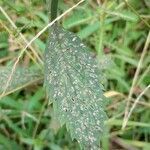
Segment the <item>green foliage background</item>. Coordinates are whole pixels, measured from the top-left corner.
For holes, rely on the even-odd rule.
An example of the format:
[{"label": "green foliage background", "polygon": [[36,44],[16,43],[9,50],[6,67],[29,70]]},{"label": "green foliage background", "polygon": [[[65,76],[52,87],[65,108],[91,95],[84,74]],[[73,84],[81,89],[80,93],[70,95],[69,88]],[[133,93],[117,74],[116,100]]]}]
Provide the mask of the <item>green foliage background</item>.
[{"label": "green foliage background", "polygon": [[[104,0],[99,7],[98,0],[87,0],[85,3],[79,6],[59,21],[66,29],[76,33],[93,52],[94,56],[98,56],[100,63],[99,67],[103,68],[108,65],[105,70],[105,77],[102,84],[105,86],[105,95],[110,99],[106,109],[109,119],[106,123],[108,129],[102,140],[101,144],[103,150],[132,149],[149,150],[150,144],[150,91],[146,92],[137,105],[129,121],[125,130],[121,130],[123,119],[123,115],[126,105],[126,100],[130,90],[134,75],[148,35],[150,19],[149,13],[150,9],[150,4],[148,0],[128,0],[127,4],[121,0]],[[66,130],[65,125],[61,128],[53,112],[52,106],[48,104],[48,100],[43,87],[43,79],[38,77],[38,80],[33,81],[32,75],[37,73],[33,70],[44,68],[29,48],[21,59],[17,68],[22,67],[30,68],[33,72],[28,76],[24,72],[22,76],[24,82],[19,77],[18,82],[22,81],[22,85],[17,88],[16,83],[10,88],[12,92],[4,97],[0,100],[0,150],[9,150],[36,149],[40,150],[44,149],[57,150],[78,150],[80,145],[75,141],[72,142],[70,135]],[[46,1],[36,0],[29,1],[25,0],[1,0],[0,5],[6,12],[18,28],[14,29],[6,17],[0,12],[0,73],[6,68],[11,67],[19,53],[26,45],[19,35],[20,32],[29,40],[35,36],[48,22],[48,18]],[[141,71],[134,89],[132,103],[150,82],[150,76],[149,78],[150,51],[147,52],[141,67]],[[43,34],[31,45],[42,60],[48,34],[48,31]],[[59,15],[78,2],[71,0],[59,0]],[[104,59],[103,54],[112,58],[110,63],[108,58]],[[7,78],[1,74],[0,79],[3,81]],[[30,84],[25,83],[27,78],[25,77],[29,77]],[[1,82],[0,87],[2,90],[5,83]]]}]

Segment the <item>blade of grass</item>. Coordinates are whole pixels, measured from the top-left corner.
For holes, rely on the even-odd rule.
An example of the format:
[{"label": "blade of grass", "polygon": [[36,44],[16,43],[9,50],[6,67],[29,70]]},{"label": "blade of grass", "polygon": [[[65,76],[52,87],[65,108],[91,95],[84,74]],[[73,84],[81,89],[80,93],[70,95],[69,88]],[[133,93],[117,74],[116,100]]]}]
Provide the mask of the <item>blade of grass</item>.
[{"label": "blade of grass", "polygon": [[130,116],[129,115],[129,111],[130,103],[134,90],[134,88],[138,79],[138,78],[142,64],[143,61],[149,46],[150,40],[150,33],[149,31],[146,42],[145,41],[145,45],[143,51],[141,55],[141,58],[140,59],[135,73],[132,84],[128,97],[126,106],[125,111],[124,120],[122,125],[122,129],[123,129],[125,128]]},{"label": "blade of grass", "polygon": [[[48,102],[46,98],[43,104],[38,118],[36,124],[32,135],[32,139],[34,139],[36,135],[38,128],[42,118],[42,116],[45,110],[45,106],[49,103]],[[29,148],[29,150],[32,150],[32,144]]]},{"label": "blade of grass", "polygon": [[138,81],[137,85],[140,85],[138,84],[142,83],[143,80],[148,73],[150,73],[150,65],[149,65],[141,76],[139,80]]},{"label": "blade of grass", "polygon": [[131,108],[128,115],[128,121],[134,109],[142,96],[147,92],[150,87],[150,83],[137,98],[134,102],[134,103]]},{"label": "blade of grass", "polygon": [[[100,16],[100,20],[99,29],[100,27],[99,32],[99,39],[97,53],[98,51],[98,56],[101,57],[103,53],[103,43],[105,28],[104,24],[105,20],[105,12],[101,12]],[[104,1],[103,7],[106,7],[106,3]]]},{"label": "blade of grass", "polygon": [[[10,35],[15,39],[15,37],[10,29],[1,21],[0,22],[0,23],[5,29],[9,34]],[[31,59],[31,61],[32,59],[34,63],[40,68],[42,67],[39,65],[39,64],[28,51],[25,51],[27,54]],[[22,43],[17,40],[16,41],[23,49],[24,47],[22,44]],[[1,64],[1,60],[0,62]]]},{"label": "blade of grass", "polygon": [[[139,122],[133,121],[128,121],[127,124],[127,126],[135,127],[136,126],[141,127],[145,127],[150,128],[150,124],[148,123]],[[112,126],[113,125],[118,126],[122,126],[123,120],[115,119],[110,119],[105,123]]]},{"label": "blade of grass", "polygon": [[131,4],[129,4],[128,0],[124,0],[125,4],[134,12],[145,25],[150,28],[150,24],[141,17],[141,16],[134,8]]},{"label": "blade of grass", "polygon": [[[0,10],[4,16],[5,16],[12,26],[13,28],[17,30],[17,26],[15,24],[5,11],[0,5]],[[29,47],[33,53],[37,58],[42,65],[43,63],[43,62],[37,53],[31,45],[29,45]],[[20,37],[24,40],[25,44],[28,44],[28,42],[24,36],[20,31],[19,33]]]}]

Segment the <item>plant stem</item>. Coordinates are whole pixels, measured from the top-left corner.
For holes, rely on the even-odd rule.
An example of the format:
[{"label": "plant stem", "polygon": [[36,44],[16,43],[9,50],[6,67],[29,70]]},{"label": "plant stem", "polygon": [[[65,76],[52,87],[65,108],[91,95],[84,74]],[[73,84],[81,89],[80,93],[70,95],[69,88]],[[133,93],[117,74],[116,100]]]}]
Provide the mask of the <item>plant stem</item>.
[{"label": "plant stem", "polygon": [[[103,12],[99,12],[100,14],[100,23],[99,36],[99,40],[97,52],[98,52],[98,56],[99,58],[104,54],[103,50],[104,46],[104,42],[103,44],[104,40],[105,32],[104,34],[105,30],[105,19],[106,15],[105,17],[105,12],[101,11]],[[104,3],[103,5],[104,9],[106,7],[106,3]]]},{"label": "plant stem", "polygon": [[[138,80],[138,76],[139,76],[142,64],[147,51],[148,51],[148,47],[150,42],[150,31],[149,31],[145,45],[139,61],[135,74],[133,80],[130,91],[129,92],[129,93],[126,106],[125,111],[124,120],[122,125],[122,129],[124,129],[126,126],[130,116],[129,117],[130,113],[129,115],[130,111],[129,108],[131,99],[134,92],[134,88],[136,85]],[[134,104],[133,105],[134,107]]]},{"label": "plant stem", "polygon": [[100,15],[100,24],[99,37],[98,50],[98,55],[100,58],[103,54],[103,45],[104,31],[104,15],[103,13],[101,17]]},{"label": "plant stem", "polygon": [[53,21],[57,16],[57,12],[58,4],[58,0],[51,0],[51,21]]}]

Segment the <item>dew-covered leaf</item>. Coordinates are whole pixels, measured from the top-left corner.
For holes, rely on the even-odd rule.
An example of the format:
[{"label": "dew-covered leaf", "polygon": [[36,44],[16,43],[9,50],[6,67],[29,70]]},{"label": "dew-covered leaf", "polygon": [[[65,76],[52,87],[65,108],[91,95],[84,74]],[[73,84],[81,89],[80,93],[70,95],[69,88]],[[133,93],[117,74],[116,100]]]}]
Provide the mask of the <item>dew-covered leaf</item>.
[{"label": "dew-covered leaf", "polygon": [[105,99],[103,95],[103,87],[100,83],[99,78],[101,74],[100,70],[98,68],[96,60],[88,49],[81,41],[77,36],[72,33],[67,31],[57,25],[53,25],[51,33],[47,45],[45,56],[45,83],[47,91],[49,98],[53,104],[54,110],[56,114],[60,121],[61,125],[66,124],[67,130],[70,132],[72,139],[76,139],[79,143],[81,147],[87,150],[95,150],[99,149],[99,145],[100,139],[104,130],[104,122],[107,117],[103,109],[105,105]]},{"label": "dew-covered leaf", "polygon": [[[42,74],[37,70],[33,69],[35,70],[24,68],[18,67],[15,71],[12,77],[12,79],[6,91],[6,95],[8,93],[10,93],[19,89],[28,85],[33,82],[37,81],[42,78]],[[12,72],[12,68],[10,67],[1,67],[0,70],[0,94],[2,94],[6,87],[6,84],[11,73]]]}]

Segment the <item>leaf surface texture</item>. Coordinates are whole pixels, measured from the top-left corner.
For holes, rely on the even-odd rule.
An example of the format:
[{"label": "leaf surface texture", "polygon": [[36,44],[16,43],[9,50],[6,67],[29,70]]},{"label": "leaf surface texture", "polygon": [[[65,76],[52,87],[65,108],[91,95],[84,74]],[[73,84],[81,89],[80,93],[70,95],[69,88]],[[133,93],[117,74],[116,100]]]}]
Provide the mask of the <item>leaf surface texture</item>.
[{"label": "leaf surface texture", "polygon": [[49,98],[53,103],[54,110],[62,125],[66,124],[67,129],[70,133],[72,138],[77,140],[82,148],[91,150],[95,150],[99,149],[100,138],[103,132],[104,128],[104,122],[107,117],[103,109],[105,105],[105,101],[102,90],[103,88],[99,81],[101,73],[97,65],[97,61],[89,50],[76,35],[56,25],[55,24],[52,28],[47,45],[45,56],[45,83],[47,91]]}]

